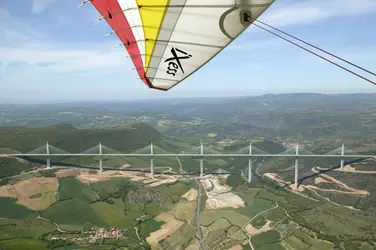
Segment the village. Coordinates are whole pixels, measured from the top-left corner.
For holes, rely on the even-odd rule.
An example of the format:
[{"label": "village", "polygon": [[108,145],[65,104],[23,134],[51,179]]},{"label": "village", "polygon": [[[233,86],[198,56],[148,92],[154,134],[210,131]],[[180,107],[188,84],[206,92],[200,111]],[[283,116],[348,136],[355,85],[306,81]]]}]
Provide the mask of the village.
[{"label": "village", "polygon": [[95,239],[93,240],[104,238],[114,238],[118,239],[123,237],[123,230],[115,228],[108,228],[110,229],[102,228],[92,228],[90,231],[90,238]]}]

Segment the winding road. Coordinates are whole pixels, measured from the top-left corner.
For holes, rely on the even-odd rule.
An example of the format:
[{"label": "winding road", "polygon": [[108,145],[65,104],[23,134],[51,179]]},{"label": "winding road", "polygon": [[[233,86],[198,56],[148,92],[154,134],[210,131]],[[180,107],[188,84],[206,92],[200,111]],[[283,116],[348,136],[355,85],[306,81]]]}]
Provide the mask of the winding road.
[{"label": "winding road", "polygon": [[51,223],[53,223],[56,227],[59,232],[66,233],[66,231],[65,231],[61,229],[60,229],[58,224],[54,222],[42,217],[39,215],[38,214],[37,218],[48,222]]}]

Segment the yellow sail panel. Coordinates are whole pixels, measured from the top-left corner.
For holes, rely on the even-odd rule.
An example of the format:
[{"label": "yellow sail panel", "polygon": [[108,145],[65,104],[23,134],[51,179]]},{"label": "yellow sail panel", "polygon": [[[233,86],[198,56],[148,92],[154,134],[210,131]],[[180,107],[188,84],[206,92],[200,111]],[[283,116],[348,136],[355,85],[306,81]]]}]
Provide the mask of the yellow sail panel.
[{"label": "yellow sail panel", "polygon": [[[155,45],[155,41],[157,39],[159,32],[163,19],[167,7],[163,6],[168,6],[169,0],[137,0],[137,5],[138,3],[140,13],[145,36],[145,40],[149,40],[145,46],[145,68],[148,69],[150,61]],[[159,7],[153,7],[157,5]],[[149,5],[150,7],[146,7]]]}]

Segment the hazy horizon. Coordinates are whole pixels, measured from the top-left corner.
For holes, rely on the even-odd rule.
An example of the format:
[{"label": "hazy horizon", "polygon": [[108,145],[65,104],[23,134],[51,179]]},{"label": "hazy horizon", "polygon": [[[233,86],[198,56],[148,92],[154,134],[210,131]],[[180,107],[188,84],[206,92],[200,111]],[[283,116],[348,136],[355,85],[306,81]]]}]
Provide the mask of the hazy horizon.
[{"label": "hazy horizon", "polygon": [[180,99],[182,100],[197,99],[203,99],[207,98],[214,99],[239,98],[256,97],[261,97],[267,95],[281,95],[298,94],[302,95],[307,94],[330,95],[347,95],[370,94],[368,95],[376,94],[376,89],[375,92],[360,92],[362,91],[354,92],[336,92],[338,93],[332,92],[327,93],[323,92],[288,92],[274,93],[250,94],[226,95],[204,96],[206,95],[188,96],[183,97],[181,96],[173,96],[145,97],[143,98],[141,97],[129,99],[78,99],[74,100],[70,99],[66,100],[51,100],[43,102],[33,101],[28,101],[24,99],[18,99],[17,101],[3,102],[3,100],[0,100],[0,105],[8,105],[6,104],[15,105],[29,105],[58,104],[81,103],[114,103],[129,102],[159,101],[166,100],[164,101]]}]

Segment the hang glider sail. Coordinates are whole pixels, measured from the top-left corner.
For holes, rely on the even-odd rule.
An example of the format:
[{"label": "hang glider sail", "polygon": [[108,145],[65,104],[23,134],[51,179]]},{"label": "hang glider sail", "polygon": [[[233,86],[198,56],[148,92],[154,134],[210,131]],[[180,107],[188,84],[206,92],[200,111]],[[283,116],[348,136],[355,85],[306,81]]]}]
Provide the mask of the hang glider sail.
[{"label": "hang glider sail", "polygon": [[376,77],[375,73],[348,61],[336,55],[280,30],[259,20],[259,16],[273,4],[274,0],[86,0],[80,5],[91,2],[102,16],[98,21],[106,20],[113,30],[110,34],[116,34],[127,51],[141,80],[148,86],[152,88],[166,91],[180,83],[211,60],[252,24],[342,69],[364,80],[376,85],[376,81],[372,80],[353,71],[303,46],[307,46],[315,49],[342,62],[361,70],[366,73]]},{"label": "hang glider sail", "polygon": [[212,59],[235,39],[245,30],[272,4],[275,0],[90,0],[84,2],[91,2],[102,16],[100,20],[105,19],[124,45],[142,81],[151,88],[162,90],[167,90],[178,84],[203,66]]}]

